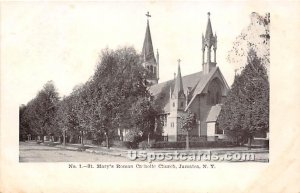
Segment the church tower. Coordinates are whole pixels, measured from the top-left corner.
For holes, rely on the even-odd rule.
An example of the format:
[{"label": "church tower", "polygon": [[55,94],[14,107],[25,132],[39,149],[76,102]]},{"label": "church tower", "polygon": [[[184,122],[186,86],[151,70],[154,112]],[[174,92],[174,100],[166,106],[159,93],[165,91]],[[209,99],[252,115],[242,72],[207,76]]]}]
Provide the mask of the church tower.
[{"label": "church tower", "polygon": [[159,77],[159,54],[157,49],[157,61],[155,58],[154,54],[152,41],[149,24],[149,17],[151,17],[151,16],[148,11],[146,15],[147,17],[147,24],[145,37],[143,46],[142,53],[143,66],[147,69],[148,69],[149,74],[148,72],[147,82],[149,85],[150,86],[158,83]]},{"label": "church tower", "polygon": [[180,65],[181,60],[179,58],[178,61],[178,70],[176,80],[175,78],[175,83],[173,91],[170,97],[171,97],[171,101],[172,107],[170,107],[176,111],[179,110],[184,110],[185,108],[185,97],[182,80]]},{"label": "church tower", "polygon": [[[204,74],[208,74],[212,68],[216,66],[216,57],[217,41],[217,37],[216,33],[214,36],[213,33],[210,18],[210,12],[208,12],[208,19],[205,36],[204,37],[202,33],[202,67]],[[214,54],[213,60],[212,62],[211,52],[213,48]]]},{"label": "church tower", "polygon": [[177,76],[174,81],[174,86],[173,90],[174,91],[170,90],[170,114],[168,117],[168,132],[167,132],[169,137],[168,140],[171,141],[175,141],[179,140],[177,138],[178,134],[180,134],[181,130],[181,126],[180,119],[183,115],[185,113],[184,110],[186,106],[186,97],[184,93],[183,85],[182,81],[180,65],[180,59],[178,59],[178,69]]}]

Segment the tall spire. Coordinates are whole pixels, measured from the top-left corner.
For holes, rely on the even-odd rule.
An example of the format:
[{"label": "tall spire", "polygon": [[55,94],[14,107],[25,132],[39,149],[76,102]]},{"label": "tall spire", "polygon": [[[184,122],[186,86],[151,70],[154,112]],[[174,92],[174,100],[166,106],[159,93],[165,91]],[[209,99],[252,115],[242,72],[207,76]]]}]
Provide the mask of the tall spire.
[{"label": "tall spire", "polygon": [[213,35],[213,34],[210,18],[210,12],[208,12],[208,19],[206,31],[205,35],[205,39],[208,39],[212,37]]},{"label": "tall spire", "polygon": [[[217,36],[213,34],[212,27],[210,19],[210,12],[208,12],[208,19],[206,31],[206,32],[204,37],[202,33],[202,66],[204,74],[208,74],[212,68],[216,66],[216,59],[217,41]],[[214,53],[213,56],[213,61],[212,58],[211,53],[212,49]]]},{"label": "tall spire", "polygon": [[173,97],[178,98],[181,96],[184,96],[184,92],[182,80],[181,73],[180,64],[181,60],[180,59],[176,60],[178,61],[178,71],[177,76],[175,80],[175,83],[173,93]]},{"label": "tall spire", "polygon": [[147,17],[147,24],[145,37],[142,51],[142,57],[144,58],[144,62],[155,62],[155,60],[152,41],[150,30],[149,23],[149,17],[151,17],[151,16],[148,11],[146,15]]},{"label": "tall spire", "polygon": [[147,16],[147,21],[146,32],[144,41],[143,45],[142,54],[141,56],[143,61],[143,66],[147,69],[149,73],[147,75],[147,86],[150,86],[158,83],[159,77],[159,63],[158,65],[159,59],[159,55],[157,50],[157,61],[156,61],[154,52],[153,47],[152,40],[151,36],[149,23],[149,19],[151,16],[148,11],[145,15]]}]

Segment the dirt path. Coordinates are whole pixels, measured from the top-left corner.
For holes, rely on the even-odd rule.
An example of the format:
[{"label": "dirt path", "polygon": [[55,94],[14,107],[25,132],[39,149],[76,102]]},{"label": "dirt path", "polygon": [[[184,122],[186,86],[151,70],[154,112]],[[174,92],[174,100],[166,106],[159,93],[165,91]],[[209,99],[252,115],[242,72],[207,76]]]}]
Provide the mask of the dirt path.
[{"label": "dirt path", "polygon": [[58,148],[40,145],[32,143],[22,142],[20,142],[20,146],[19,161],[22,162],[120,162],[131,161],[123,157],[107,155],[96,154],[85,152],[73,151],[60,149]]}]

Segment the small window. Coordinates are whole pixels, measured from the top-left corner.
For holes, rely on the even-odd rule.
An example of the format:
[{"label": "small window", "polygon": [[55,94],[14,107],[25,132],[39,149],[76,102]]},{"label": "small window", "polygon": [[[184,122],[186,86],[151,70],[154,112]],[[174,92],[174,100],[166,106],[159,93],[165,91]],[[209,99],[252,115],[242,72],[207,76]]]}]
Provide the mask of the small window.
[{"label": "small window", "polygon": [[216,134],[224,134],[224,130],[223,130],[219,128],[219,124],[217,122],[215,125],[216,130]]},{"label": "small window", "polygon": [[216,134],[224,134],[224,130],[217,128],[216,130]]},{"label": "small window", "polygon": [[184,104],[184,102],[181,102],[181,108],[183,108]]},{"label": "small window", "polygon": [[173,102],[173,107],[175,107],[175,102]]}]

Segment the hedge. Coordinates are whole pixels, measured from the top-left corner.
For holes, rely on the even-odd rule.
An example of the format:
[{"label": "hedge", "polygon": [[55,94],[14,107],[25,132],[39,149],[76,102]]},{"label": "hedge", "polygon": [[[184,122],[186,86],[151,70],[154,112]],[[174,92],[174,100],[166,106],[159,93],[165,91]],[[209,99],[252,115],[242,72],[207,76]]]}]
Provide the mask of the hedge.
[{"label": "hedge", "polygon": [[137,142],[123,141],[113,141],[112,144],[112,146],[121,148],[125,148],[124,147],[128,149],[137,149],[139,144]]},{"label": "hedge", "polygon": [[[234,146],[232,142],[226,141],[193,141],[189,143],[189,146],[193,148],[194,147],[212,148],[221,147],[230,147]],[[186,146],[186,142],[182,141],[178,142],[173,142],[159,141],[161,142],[157,142],[150,144],[151,149],[152,148],[185,148]]]}]

